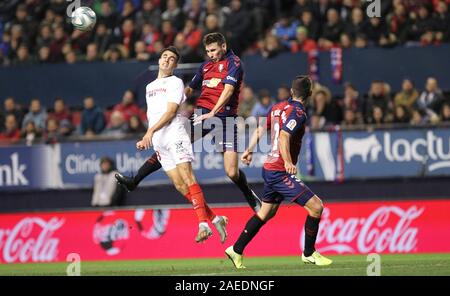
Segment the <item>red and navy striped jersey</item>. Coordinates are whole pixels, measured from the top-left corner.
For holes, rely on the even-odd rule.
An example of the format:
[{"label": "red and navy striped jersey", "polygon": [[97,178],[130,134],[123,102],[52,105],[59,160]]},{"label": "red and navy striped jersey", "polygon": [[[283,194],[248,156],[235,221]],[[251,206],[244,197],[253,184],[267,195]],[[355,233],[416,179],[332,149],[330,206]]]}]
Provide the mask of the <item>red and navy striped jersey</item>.
[{"label": "red and navy striped jersey", "polygon": [[290,98],[289,100],[281,102],[273,106],[267,117],[267,129],[271,129],[271,150],[264,164],[264,168],[267,170],[281,171],[285,171],[284,161],[281,155],[279,147],[279,135],[282,130],[287,132],[291,135],[290,146],[290,151],[293,164],[297,164],[298,158],[300,151],[303,137],[305,132],[306,116],[306,112],[303,104]]},{"label": "red and navy striped jersey", "polygon": [[201,93],[197,101],[197,106],[212,110],[216,104],[224,88],[225,84],[229,84],[234,86],[234,91],[229,101],[217,114],[219,116],[233,116],[237,114],[240,90],[243,78],[243,71],[240,59],[230,49],[223,57],[222,59],[216,62],[208,61],[204,62],[199,68],[189,85],[192,89],[197,89],[201,87]]}]

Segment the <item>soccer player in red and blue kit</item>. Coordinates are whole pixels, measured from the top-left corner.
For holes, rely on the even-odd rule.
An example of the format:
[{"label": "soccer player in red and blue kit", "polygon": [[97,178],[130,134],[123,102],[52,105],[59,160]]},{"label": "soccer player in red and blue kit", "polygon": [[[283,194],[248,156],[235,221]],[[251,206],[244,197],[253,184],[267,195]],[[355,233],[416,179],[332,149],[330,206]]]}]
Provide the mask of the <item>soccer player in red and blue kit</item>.
[{"label": "soccer player in red and blue kit", "polygon": [[[188,87],[186,87],[185,92],[188,97],[192,95],[194,89],[201,88],[201,92],[196,104],[202,113],[192,121],[192,125],[199,123],[213,117],[220,119],[222,123],[222,140],[218,143],[223,154],[225,174],[238,186],[252,209],[256,212],[261,208],[261,201],[248,185],[246,177],[243,171],[239,169],[238,165],[237,142],[237,127],[234,119],[237,115],[238,101],[239,93],[243,78],[243,71],[241,61],[227,46],[226,41],[223,35],[219,33],[211,33],[204,36],[203,41],[209,60],[203,63],[199,68]],[[160,169],[161,165],[158,160],[155,153],[144,163],[138,171],[137,175],[132,178],[124,176],[120,174],[116,174],[116,179],[130,191],[134,190],[142,179],[150,174]],[[194,132],[196,129],[193,125],[191,131],[191,142],[194,142],[213,130],[202,127],[202,131],[198,135]]]},{"label": "soccer player in red and blue kit", "polygon": [[[331,264],[332,260],[325,257],[315,250],[315,243],[319,227],[320,218],[323,210],[322,202],[303,182],[296,177],[298,156],[301,148],[302,138],[305,132],[306,114],[303,102],[312,94],[312,80],[307,76],[298,76],[292,81],[291,92],[292,97],[288,100],[274,105],[267,117],[266,128],[271,130],[271,150],[264,164],[262,175],[264,182],[264,192],[261,209],[250,218],[235,244],[227,248],[225,252],[237,269],[246,268],[243,264],[243,253],[245,248],[266,222],[274,217],[281,203],[285,199],[298,204],[306,209],[308,213],[305,224],[305,244],[302,256],[302,262],[323,266]],[[252,152],[264,132],[265,128],[260,126],[255,132],[246,151],[242,155],[241,160],[248,165],[252,159]]]}]

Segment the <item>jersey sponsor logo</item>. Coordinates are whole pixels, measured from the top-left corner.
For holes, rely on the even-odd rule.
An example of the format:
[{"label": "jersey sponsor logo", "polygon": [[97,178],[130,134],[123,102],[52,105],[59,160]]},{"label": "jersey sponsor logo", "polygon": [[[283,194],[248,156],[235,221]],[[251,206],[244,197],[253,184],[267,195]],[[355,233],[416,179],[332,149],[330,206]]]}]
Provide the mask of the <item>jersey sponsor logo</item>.
[{"label": "jersey sponsor logo", "polygon": [[229,80],[234,81],[232,82],[237,82],[237,79],[231,76],[227,76],[226,79]]},{"label": "jersey sponsor logo", "polygon": [[287,124],[286,126],[289,130],[293,131],[297,124],[296,120],[295,119],[291,119]]},{"label": "jersey sponsor logo", "polygon": [[202,85],[203,86],[205,86],[209,88],[216,88],[219,84],[220,82],[221,84],[221,79],[219,78],[212,78],[208,80],[203,80]]},{"label": "jersey sponsor logo", "polygon": [[157,89],[151,89],[147,92],[147,96],[150,97],[152,97],[158,95],[158,93],[165,93],[167,90],[164,88],[159,88]]}]

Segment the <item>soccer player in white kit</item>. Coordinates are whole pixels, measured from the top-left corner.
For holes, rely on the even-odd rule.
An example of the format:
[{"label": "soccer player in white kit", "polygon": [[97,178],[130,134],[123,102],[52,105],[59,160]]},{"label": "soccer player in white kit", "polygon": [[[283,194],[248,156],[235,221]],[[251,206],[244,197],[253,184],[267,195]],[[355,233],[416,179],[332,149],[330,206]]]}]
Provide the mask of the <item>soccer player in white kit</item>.
[{"label": "soccer player in white kit", "polygon": [[196,238],[196,242],[204,242],[212,233],[207,221],[212,222],[219,233],[223,244],[227,237],[226,226],[228,222],[227,217],[215,215],[204,199],[203,193],[195,178],[191,163],[194,159],[193,151],[190,139],[184,124],[188,120],[179,113],[179,107],[185,101],[184,84],[182,80],[172,74],[179,60],[180,56],[176,48],[172,46],[163,50],[159,59],[158,78],[146,86],[146,95],[148,126],[148,130],[142,139],[136,143],[137,150],[149,149],[152,145],[157,155],[163,169],[172,181],[177,190],[187,198],[192,204],[199,220],[199,230]]}]

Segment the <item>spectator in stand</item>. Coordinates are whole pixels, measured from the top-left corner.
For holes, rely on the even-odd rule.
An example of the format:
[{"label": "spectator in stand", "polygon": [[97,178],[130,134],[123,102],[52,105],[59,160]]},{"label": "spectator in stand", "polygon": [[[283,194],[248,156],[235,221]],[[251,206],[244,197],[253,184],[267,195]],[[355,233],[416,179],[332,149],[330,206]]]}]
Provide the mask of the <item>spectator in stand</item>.
[{"label": "spectator in stand", "polygon": [[393,123],[400,124],[405,124],[409,123],[411,119],[409,114],[409,110],[406,106],[402,105],[398,105],[395,107]]},{"label": "spectator in stand", "polygon": [[436,35],[436,40],[440,42],[446,42],[450,41],[450,14],[448,11],[448,6],[446,2],[441,0],[437,3],[436,7],[436,11],[433,17],[434,18]]},{"label": "spectator in stand", "polygon": [[413,12],[415,19],[412,24],[409,31],[409,39],[413,40],[414,41],[420,41],[422,37],[426,32],[431,31],[429,32],[434,32],[435,28],[435,23],[429,12],[427,6],[423,5],[419,7],[417,15]]},{"label": "spectator in stand", "polygon": [[60,134],[60,122],[55,119],[49,119],[47,122],[46,132],[44,134],[44,139],[46,144],[55,144],[60,142],[63,137],[64,136]]},{"label": "spectator in stand", "polygon": [[23,120],[24,114],[20,106],[16,104],[15,99],[12,97],[7,97],[4,101],[4,118],[5,120],[6,116],[12,114],[15,118],[18,124],[19,128],[21,128],[21,124]]},{"label": "spectator in stand", "polygon": [[394,6],[394,10],[392,14],[388,17],[389,23],[389,32],[392,33],[392,38],[400,44],[404,44],[406,42],[410,28],[411,23],[409,19],[406,11],[405,6],[400,3]]},{"label": "spectator in stand", "polygon": [[242,97],[238,107],[238,116],[240,116],[244,118],[251,116],[251,113],[253,108],[256,103],[257,99],[254,93],[252,88],[249,86],[244,86],[241,93]]},{"label": "spectator in stand", "polygon": [[414,126],[418,126],[423,125],[428,123],[428,117],[425,113],[425,112],[419,109],[413,109],[411,119],[410,124]]},{"label": "spectator in stand", "polygon": [[95,105],[94,98],[89,96],[84,99],[84,109],[82,112],[80,126],[80,132],[82,135],[89,136],[97,135],[101,133],[105,127],[106,124],[104,115],[101,109]]},{"label": "spectator in stand", "polygon": [[113,63],[115,63],[119,61],[123,58],[127,56],[126,49],[119,45],[111,45],[111,46],[105,53],[103,57],[104,60]]},{"label": "spectator in stand", "polygon": [[135,29],[134,21],[131,19],[125,19],[121,27],[121,34],[118,39],[118,43],[124,47],[127,51],[129,53],[125,56],[127,57],[134,58],[135,56],[134,46],[135,42],[139,39],[137,33]]},{"label": "spectator in stand", "polygon": [[13,114],[7,114],[5,118],[5,130],[1,133],[0,134],[0,144],[3,143],[15,143],[19,141],[21,136],[21,133],[16,119]]},{"label": "spectator in stand", "polygon": [[113,30],[114,30],[117,25],[118,16],[117,15],[114,11],[109,0],[104,0],[101,2],[101,6],[100,11],[97,12],[97,17],[98,23],[102,23],[105,24],[108,29]]},{"label": "spectator in stand", "polygon": [[308,10],[306,10],[302,13],[301,20],[301,26],[306,28],[308,33],[308,36],[314,40],[318,40],[320,31],[320,24],[315,20],[312,12]]},{"label": "spectator in stand", "polygon": [[358,116],[354,110],[352,109],[344,109],[344,118],[341,124],[344,128],[349,128],[354,127],[360,124],[361,122],[358,118]]},{"label": "spectator in stand", "polygon": [[192,0],[190,1],[185,1],[185,4],[183,8],[186,17],[194,22],[194,25],[199,24],[200,17],[204,9],[203,6],[203,1],[201,0]]},{"label": "spectator in stand", "polygon": [[379,127],[386,123],[387,123],[387,121],[384,113],[382,108],[378,107],[379,106],[374,106],[374,108],[372,110],[372,114],[370,118],[370,122],[368,122],[376,127]]},{"label": "spectator in stand", "polygon": [[47,112],[41,106],[40,100],[38,99],[33,99],[30,104],[30,109],[28,113],[25,116],[22,123],[22,127],[24,127],[28,121],[32,121],[35,123],[37,130],[41,132],[45,130],[47,117]]},{"label": "spectator in stand", "polygon": [[394,102],[395,106],[402,106],[406,107],[407,111],[411,112],[412,108],[416,105],[417,98],[419,97],[419,93],[418,92],[414,87],[414,86],[413,82],[409,79],[404,79],[402,85],[402,90],[398,93],[396,95],[394,99]]},{"label": "spectator in stand", "polygon": [[127,122],[124,117],[123,113],[120,113],[122,112],[116,110],[112,112],[109,125],[103,132],[103,135],[119,138],[124,136],[126,135],[128,130],[128,126]]},{"label": "spectator in stand", "polygon": [[257,118],[260,117],[266,117],[273,105],[273,101],[270,95],[269,91],[264,89],[260,91],[259,96],[259,102],[257,102],[254,106],[252,110],[251,115]]},{"label": "spectator in stand", "polygon": [[296,38],[295,40],[290,42],[290,48],[291,52],[295,53],[300,51],[302,52],[306,52],[306,53],[317,49],[317,45],[315,41],[313,39],[309,38],[308,37],[308,32],[306,28],[307,27],[298,27],[296,31]]},{"label": "spectator in stand", "polygon": [[30,55],[28,47],[24,44],[23,44],[18,47],[17,52],[16,58],[12,61],[12,65],[20,65],[24,66],[33,64],[34,62],[34,60]]},{"label": "spectator in stand", "polygon": [[98,53],[101,57],[106,52],[112,43],[113,42],[113,38],[108,30],[108,29],[105,23],[104,23],[99,22],[96,26],[96,32],[93,38],[93,41],[97,46]]},{"label": "spectator in stand", "polygon": [[170,20],[164,20],[162,23],[162,29],[161,40],[163,44],[164,47],[167,47],[173,45],[174,39],[175,41],[176,31],[174,27]]},{"label": "spectator in stand", "polygon": [[443,122],[450,122],[450,102],[445,102],[442,106],[440,115],[440,120]]},{"label": "spectator in stand", "polygon": [[251,21],[249,13],[242,7],[242,2],[239,0],[230,0],[230,7],[231,13],[227,17],[225,22],[223,28],[227,42],[230,48],[234,51],[236,55],[240,56],[241,54],[250,43],[255,36],[248,35],[249,30],[251,30]]},{"label": "spectator in stand", "polygon": [[364,34],[358,34],[356,37],[354,44],[355,47],[359,49],[363,49],[368,47],[368,43],[367,38]]},{"label": "spectator in stand", "polygon": [[198,63],[203,62],[203,60],[201,56],[196,53],[198,52],[186,44],[184,35],[182,33],[178,33],[175,38],[174,45],[177,49],[180,54],[180,58],[181,62],[186,63]]},{"label": "spectator in stand", "polygon": [[356,35],[363,32],[365,26],[364,17],[364,13],[361,8],[357,7],[354,7],[351,13],[351,20],[345,24],[344,30],[353,40],[356,36]]},{"label": "spectator in stand", "polygon": [[147,52],[146,46],[144,41],[137,41],[134,45],[135,49],[135,53],[136,55],[135,60],[143,62],[146,62],[150,60],[150,53]]},{"label": "spectator in stand", "polygon": [[277,103],[284,101],[287,101],[291,96],[290,87],[286,85],[283,85],[279,87],[277,91]]},{"label": "spectator in stand", "polygon": [[295,20],[291,21],[288,14],[283,14],[279,20],[280,21],[276,22],[272,31],[272,34],[276,36],[286,48],[289,48],[292,41],[296,38],[297,28],[299,26],[299,22]]},{"label": "spectator in stand", "polygon": [[185,19],[186,18],[183,12],[179,6],[176,0],[168,0],[167,3],[167,8],[161,15],[161,19],[164,21],[169,21],[174,27],[175,31],[180,31],[182,30],[184,25]]},{"label": "spectator in stand", "polygon": [[210,33],[217,32],[221,33],[224,35],[225,33],[220,25],[218,16],[215,14],[210,14],[206,16],[205,21],[205,28],[203,29],[202,38],[203,40],[204,36],[205,36]]},{"label": "spectator in stand", "polygon": [[396,42],[397,38],[395,35],[390,36],[387,29],[384,21],[380,18],[369,18],[369,20],[364,28],[363,33],[368,39],[368,43],[372,46],[383,46],[387,47]]},{"label": "spectator in stand", "polygon": [[381,81],[376,80],[372,82],[367,100],[364,103],[363,109],[364,115],[364,119],[369,123],[374,121],[373,117],[374,111],[372,110],[376,107],[380,107],[382,112],[383,116],[387,114],[392,108],[392,104],[390,96],[386,91],[385,84]]},{"label": "spectator in stand", "polygon": [[127,133],[128,134],[140,135],[145,133],[147,129],[146,128],[139,117],[140,116],[134,115],[132,115],[129,121]]},{"label": "spectator in stand", "polygon": [[352,41],[350,35],[346,33],[342,33],[340,37],[340,39],[339,46],[343,49],[347,49],[352,47],[353,46]]},{"label": "spectator in stand", "polygon": [[144,0],[142,3],[142,10],[137,13],[136,16],[136,24],[138,28],[142,29],[143,25],[149,23],[156,28],[159,28],[161,24],[161,12],[158,6],[154,4],[154,0]]},{"label": "spectator in stand", "polygon": [[50,60],[50,48],[46,46],[42,46],[44,47],[39,48],[38,53],[38,58],[37,62],[40,64],[48,63],[52,62]]},{"label": "spectator in stand", "polygon": [[344,86],[344,97],[342,101],[341,102],[341,108],[343,111],[352,110],[356,120],[358,123],[362,122],[361,105],[359,94],[359,93],[356,89],[351,83],[347,82]]},{"label": "spectator in stand", "polygon": [[91,43],[87,45],[87,47],[85,61],[88,62],[94,62],[99,61],[99,55],[98,48],[96,43]]},{"label": "spectator in stand", "polygon": [[197,50],[202,40],[202,34],[201,30],[197,28],[195,21],[189,18],[186,22],[184,27],[182,33],[185,39],[186,44],[193,50]]},{"label": "spectator in stand", "polygon": [[44,46],[49,47],[52,41],[52,30],[50,24],[45,23],[41,26],[39,34],[36,41],[36,46],[39,48]]},{"label": "spectator in stand", "polygon": [[325,125],[332,124],[339,124],[342,120],[342,112],[337,103],[333,100],[330,92],[324,88],[314,92],[311,99],[312,104],[310,112],[315,115],[325,118]]},{"label": "spectator in stand", "polygon": [[437,80],[433,77],[429,77],[426,82],[425,89],[420,95],[417,101],[417,107],[426,112],[427,116],[434,119],[440,111],[443,103],[444,99],[442,92],[439,88]]},{"label": "spectator in stand", "polygon": [[302,16],[304,11],[311,11],[313,8],[312,4],[310,0],[297,0],[293,8],[293,14],[296,18],[300,18],[297,20],[301,20],[301,16]]},{"label": "spectator in stand", "polygon": [[260,41],[260,45],[259,45],[261,53],[262,56],[267,59],[274,57],[284,50],[283,46],[282,46],[277,37],[271,34],[268,34],[264,40]]},{"label": "spectator in stand", "polygon": [[54,28],[54,37],[52,42],[50,45],[50,59],[51,61],[56,63],[63,62],[65,58],[63,52],[63,47],[66,43],[68,39],[62,25],[59,25]]},{"label": "spectator in stand", "polygon": [[327,12],[327,22],[323,25],[321,38],[319,39],[318,44],[321,49],[327,50],[331,48],[339,42],[341,33],[343,32],[343,25],[341,21],[338,13],[336,9],[331,8]]},{"label": "spectator in stand", "polygon": [[21,133],[21,138],[25,140],[26,145],[29,146],[33,145],[38,140],[42,137],[42,136],[41,132],[37,131],[36,127],[33,121],[29,121],[24,128],[24,129]]},{"label": "spectator in stand", "polygon": [[57,97],[54,102],[54,108],[52,112],[49,112],[48,116],[48,120],[53,119],[54,119],[58,122],[60,126],[63,125],[68,128],[68,130],[64,132],[64,136],[69,134],[73,131],[74,127],[72,125],[72,115],[68,107],[67,108],[64,101],[61,97]]},{"label": "spectator in stand", "polygon": [[150,53],[154,53],[154,45],[157,40],[160,40],[160,33],[157,29],[152,23],[148,22],[143,24],[142,31],[140,40],[144,41],[146,46],[146,51]]},{"label": "spectator in stand", "polygon": [[123,8],[121,12],[118,20],[119,24],[123,23],[126,19],[135,19],[136,10],[134,5],[132,1],[128,0],[127,0],[123,2]]},{"label": "spectator in stand", "polygon": [[200,16],[200,24],[205,23],[206,23],[206,18],[210,15],[215,15],[217,18],[218,23],[218,27],[221,28],[224,26],[226,19],[230,13],[230,10],[228,6],[222,7],[219,5],[217,0],[206,0],[205,7],[205,9]]},{"label": "spectator in stand", "polygon": [[113,111],[118,111],[123,114],[124,118],[125,121],[128,122],[132,116],[139,116],[140,114],[140,110],[138,105],[136,104],[135,99],[135,93],[131,90],[129,89],[124,92],[121,103],[118,104],[114,106]]}]

